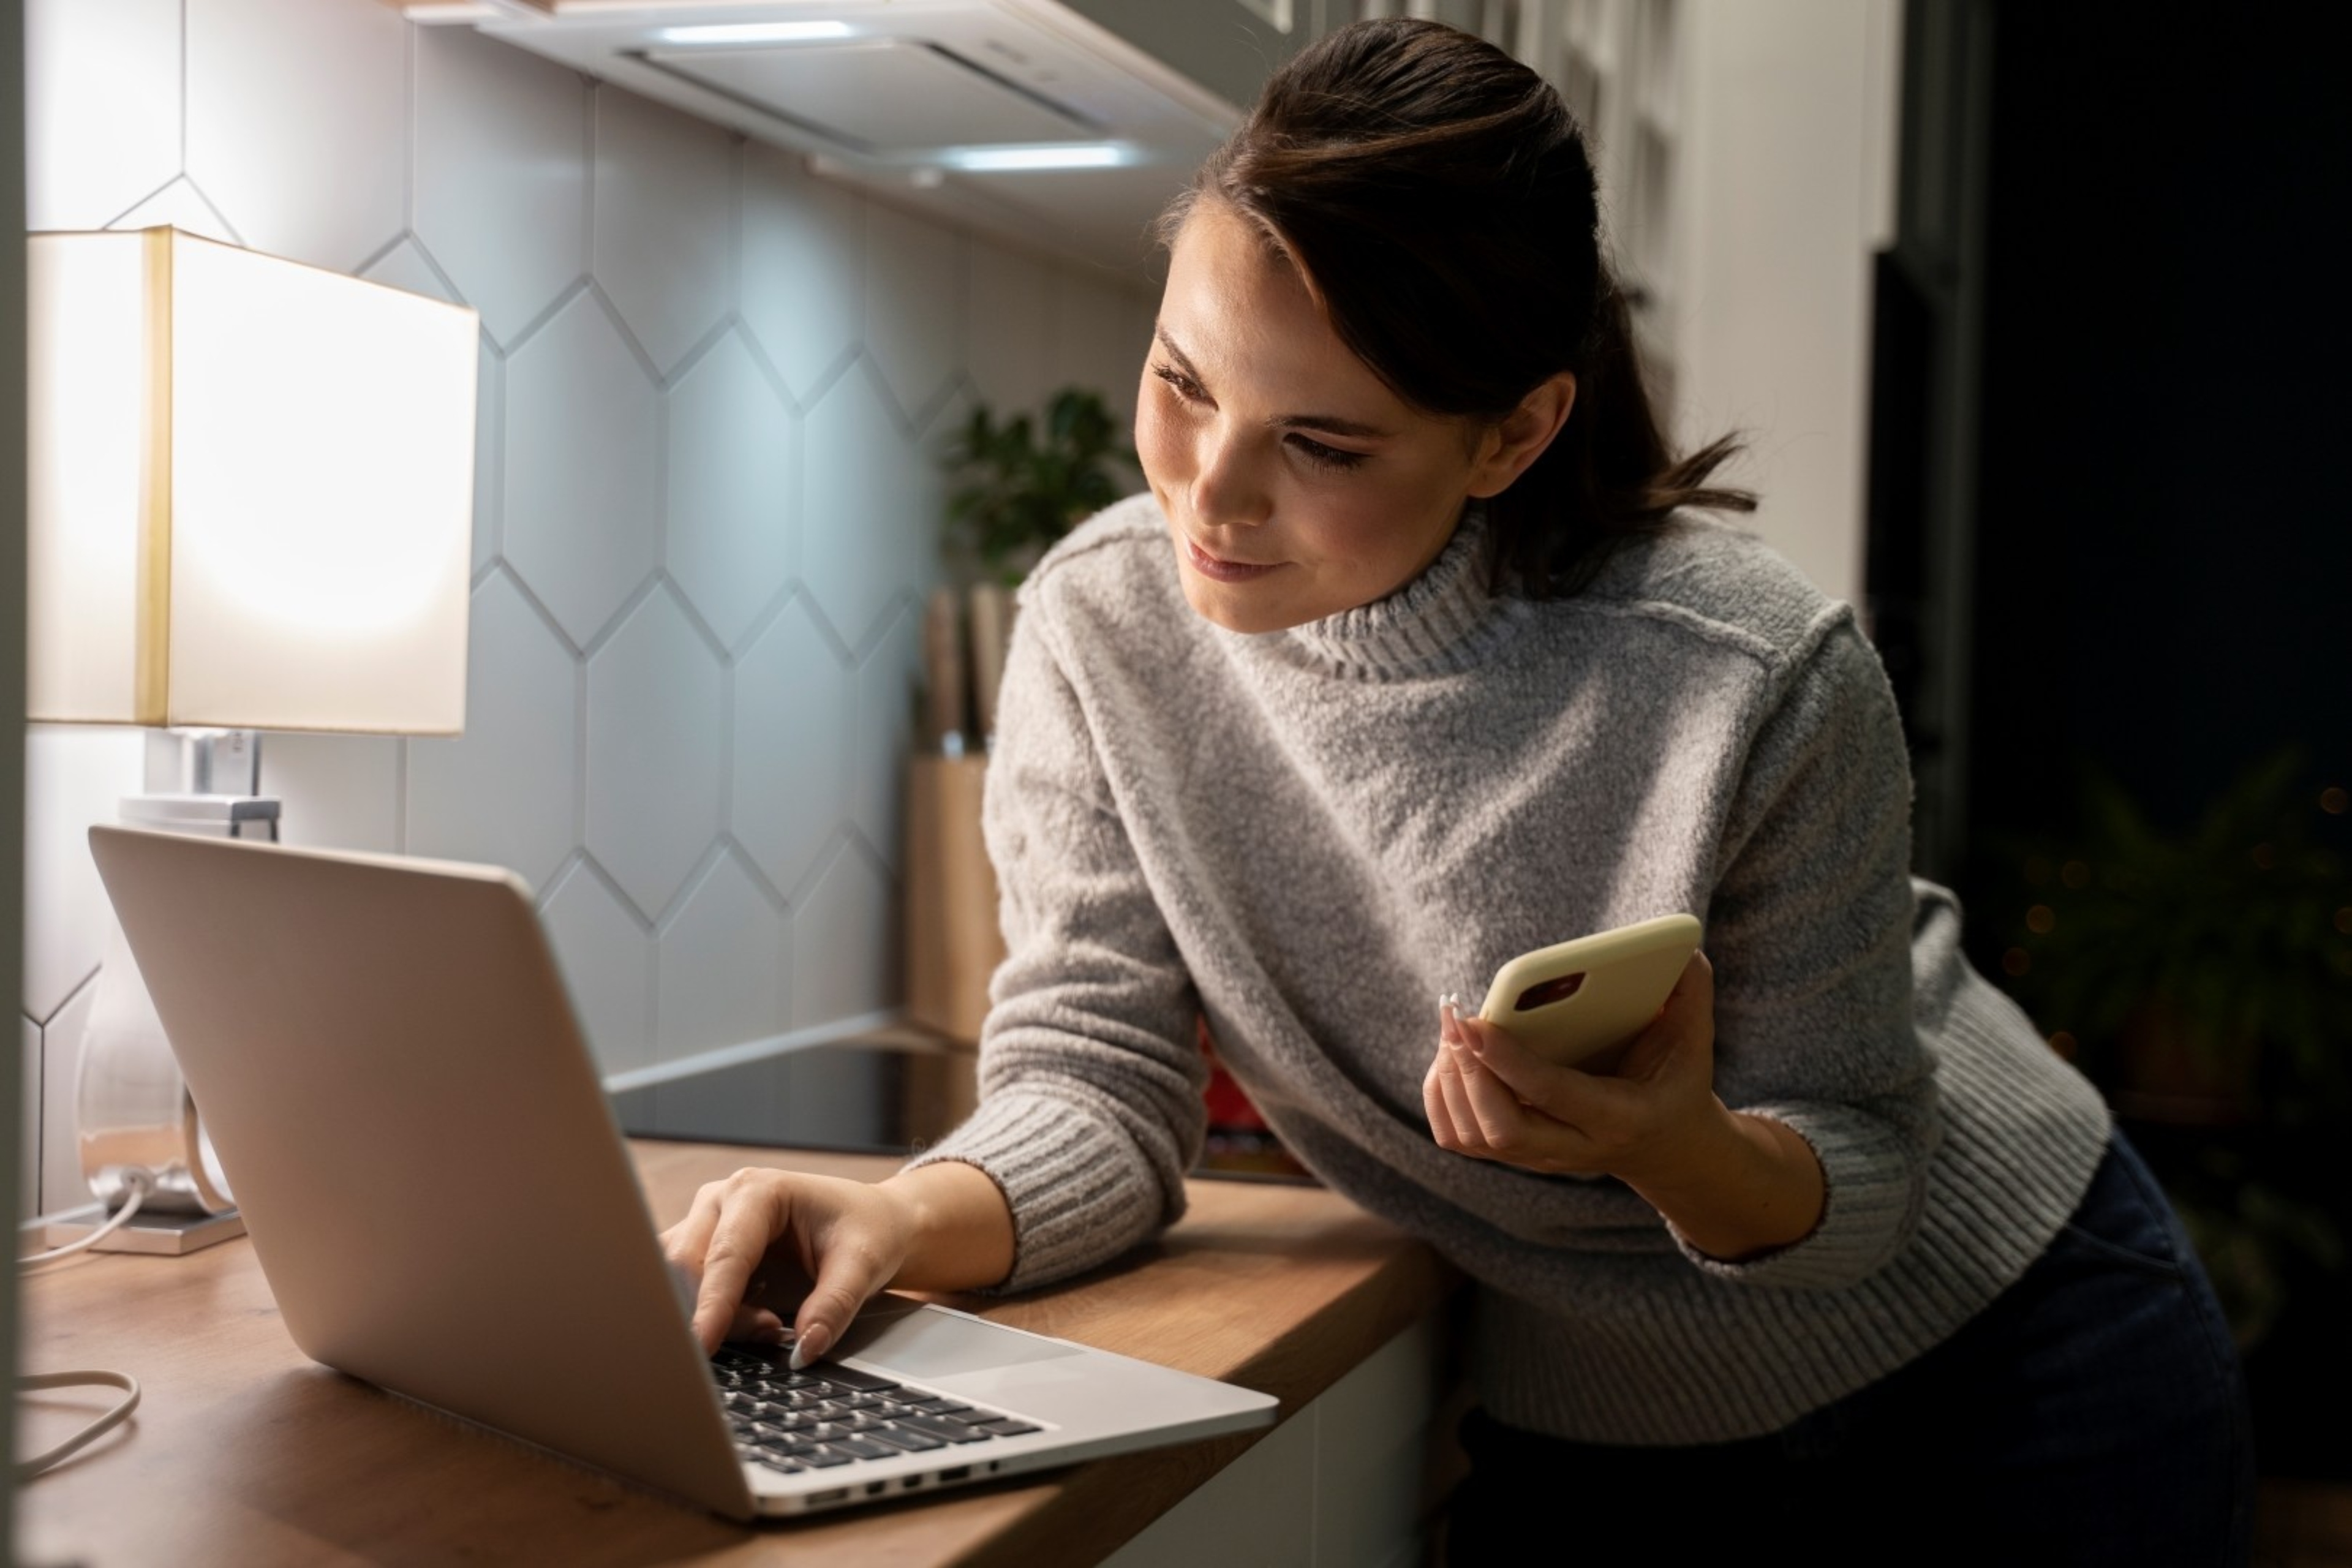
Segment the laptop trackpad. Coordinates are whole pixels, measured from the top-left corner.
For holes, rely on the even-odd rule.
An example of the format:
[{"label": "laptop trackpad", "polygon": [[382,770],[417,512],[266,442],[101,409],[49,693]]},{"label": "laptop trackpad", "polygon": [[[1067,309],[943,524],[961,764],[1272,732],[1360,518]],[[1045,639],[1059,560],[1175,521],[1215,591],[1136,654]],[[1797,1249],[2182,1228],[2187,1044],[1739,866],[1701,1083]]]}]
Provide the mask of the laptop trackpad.
[{"label": "laptop trackpad", "polygon": [[944,1311],[918,1310],[907,1313],[856,1319],[838,1353],[870,1361],[914,1379],[937,1379],[979,1371],[1083,1354],[1083,1349],[962,1318]]}]

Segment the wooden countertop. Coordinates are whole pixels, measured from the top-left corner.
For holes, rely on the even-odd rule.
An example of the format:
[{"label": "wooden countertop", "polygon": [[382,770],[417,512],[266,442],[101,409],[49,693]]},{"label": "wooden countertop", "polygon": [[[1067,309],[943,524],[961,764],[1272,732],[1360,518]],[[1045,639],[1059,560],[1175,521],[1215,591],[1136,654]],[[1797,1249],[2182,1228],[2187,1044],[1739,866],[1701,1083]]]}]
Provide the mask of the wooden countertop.
[{"label": "wooden countertop", "polygon": [[[242,1238],[184,1258],[97,1255],[25,1280],[23,1371],[117,1368],[141,1379],[145,1399],[131,1422],[19,1493],[20,1560],[94,1564],[387,1563],[530,1560],[572,1563],[1036,1564],[1097,1561],[1255,1442],[1256,1434],[1140,1453],[955,1492],[796,1521],[740,1529],[423,1410],[310,1363],[287,1337],[248,1243]],[[1194,1181],[1188,1217],[1154,1247],[1080,1279],[1013,1299],[946,1298],[994,1319],[1276,1394],[1286,1417],[1445,1296],[1454,1278],[1430,1250],[1324,1189],[1280,1184]],[[665,1224],[683,1213],[696,1186],[746,1163],[768,1163],[875,1180],[896,1167],[894,1160],[683,1143],[632,1144],[654,1213]],[[115,1394],[103,1389],[24,1395],[18,1452],[47,1447]]]}]

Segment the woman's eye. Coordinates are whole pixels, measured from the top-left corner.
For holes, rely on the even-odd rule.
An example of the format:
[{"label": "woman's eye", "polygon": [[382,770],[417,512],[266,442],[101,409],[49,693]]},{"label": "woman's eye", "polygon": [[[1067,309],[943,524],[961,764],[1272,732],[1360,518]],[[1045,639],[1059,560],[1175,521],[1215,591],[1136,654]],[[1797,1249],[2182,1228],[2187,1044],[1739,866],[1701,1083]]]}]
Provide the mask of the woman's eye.
[{"label": "woman's eye", "polygon": [[1336,448],[1304,436],[1293,435],[1290,438],[1293,448],[1318,466],[1338,469],[1352,468],[1365,461],[1367,454]]},{"label": "woman's eye", "polygon": [[1151,373],[1168,384],[1180,397],[1192,402],[1205,401],[1205,393],[1196,381],[1175,366],[1165,364],[1151,365]]},{"label": "woman's eye", "polygon": [[[1351,469],[1361,465],[1369,455],[1338,448],[1295,432],[1286,437],[1287,444],[1303,458],[1318,467],[1334,470]],[[1190,374],[1176,365],[1154,362],[1149,365],[1150,374],[1162,381],[1178,397],[1189,404],[1208,405],[1212,402],[1203,387]]]}]

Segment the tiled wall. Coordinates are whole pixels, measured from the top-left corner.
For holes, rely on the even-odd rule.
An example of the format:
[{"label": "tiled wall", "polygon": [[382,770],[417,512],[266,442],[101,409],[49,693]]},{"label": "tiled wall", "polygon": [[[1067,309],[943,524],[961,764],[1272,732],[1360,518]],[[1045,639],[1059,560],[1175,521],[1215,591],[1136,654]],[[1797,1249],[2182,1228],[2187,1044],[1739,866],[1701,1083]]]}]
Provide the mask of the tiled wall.
[{"label": "tiled wall", "polygon": [[[916,664],[917,598],[937,578],[938,447],[976,398],[1013,408],[1078,382],[1129,407],[1151,311],[1144,283],[1074,269],[948,230],[807,175],[796,161],[457,27],[414,27],[375,0],[34,0],[27,7],[29,226],[36,230],[165,224],[472,305],[482,313],[481,413],[467,733],[454,742],[289,735],[265,742],[265,787],[283,796],[289,841],[499,862],[533,883],[604,1070],[625,1073],[883,1010],[894,1003],[899,784]],[[27,933],[22,1019],[29,1101],[43,1104],[42,1208],[53,1212],[86,1198],[68,1141],[76,1047],[94,991],[104,903],[81,835],[142,784],[137,734],[37,726],[27,739]]]}]

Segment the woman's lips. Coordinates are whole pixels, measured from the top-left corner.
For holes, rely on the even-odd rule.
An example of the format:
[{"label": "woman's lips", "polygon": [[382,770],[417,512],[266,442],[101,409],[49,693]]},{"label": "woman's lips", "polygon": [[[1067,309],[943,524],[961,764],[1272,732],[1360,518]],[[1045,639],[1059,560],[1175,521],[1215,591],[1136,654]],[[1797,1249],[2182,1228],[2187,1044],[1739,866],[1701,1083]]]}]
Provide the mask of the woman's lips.
[{"label": "woman's lips", "polygon": [[1228,561],[1209,553],[1189,537],[1184,542],[1191,565],[1203,576],[1221,583],[1237,583],[1255,580],[1280,568],[1281,563],[1260,564]]}]

